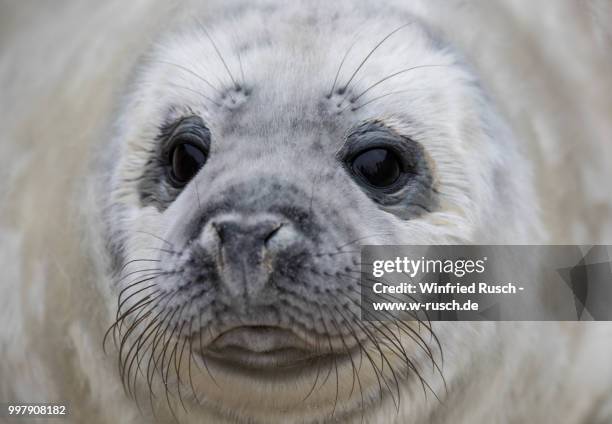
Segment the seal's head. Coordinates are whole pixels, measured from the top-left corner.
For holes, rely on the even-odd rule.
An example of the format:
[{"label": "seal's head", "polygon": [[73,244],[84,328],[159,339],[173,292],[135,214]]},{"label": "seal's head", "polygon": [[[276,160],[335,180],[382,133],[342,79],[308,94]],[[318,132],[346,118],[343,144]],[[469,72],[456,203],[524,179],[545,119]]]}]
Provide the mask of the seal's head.
[{"label": "seal's head", "polygon": [[392,9],[369,16],[368,8],[346,15],[302,6],[300,11],[289,8],[244,9],[230,23],[216,20],[214,25],[187,24],[163,38],[144,60],[122,110],[105,190],[108,249],[112,261],[110,306],[114,311],[119,297],[118,323],[113,329],[119,337],[121,370],[128,390],[179,393],[191,410],[206,407],[240,416],[272,419],[283,414],[307,415],[311,418],[356,413],[377,402],[396,402],[404,389],[422,385],[442,396],[440,372],[426,363],[440,360],[439,347],[452,345],[451,356],[466,346],[452,343],[474,331],[468,326],[440,325],[435,328],[440,346],[430,337],[431,327],[414,325],[382,327],[360,321],[360,244],[414,244],[524,240],[531,227],[534,205],[523,163],[474,76],[450,47],[437,39],[416,20]]}]

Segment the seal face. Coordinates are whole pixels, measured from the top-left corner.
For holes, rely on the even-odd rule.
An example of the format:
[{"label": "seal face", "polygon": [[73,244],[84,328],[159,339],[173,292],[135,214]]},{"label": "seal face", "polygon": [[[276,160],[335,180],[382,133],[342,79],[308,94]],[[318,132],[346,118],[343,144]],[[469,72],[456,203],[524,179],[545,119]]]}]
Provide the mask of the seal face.
[{"label": "seal face", "polygon": [[[105,193],[108,251],[113,260],[112,283],[117,320],[110,331],[119,341],[120,370],[129,392],[175,390],[194,405],[202,402],[223,412],[238,408],[245,417],[268,417],[281,411],[314,415],[352,414],[384,398],[399,402],[400,386],[422,385],[432,391],[441,384],[438,365],[442,343],[461,327],[440,325],[431,339],[432,327],[415,323],[390,328],[360,321],[360,244],[416,244],[520,239],[531,228],[527,212],[519,219],[495,187],[501,184],[516,205],[531,195],[521,179],[529,172],[508,172],[508,167],[522,167],[511,141],[485,99],[473,74],[463,65],[454,51],[431,37],[421,24],[402,13],[371,22],[356,42],[352,16],[344,17],[307,8],[299,13],[287,6],[264,11],[250,8],[240,16],[241,32],[229,35],[221,22],[209,27],[189,25],[169,35],[149,53],[121,112]],[[275,32],[269,32],[263,22],[275,22]]]}]

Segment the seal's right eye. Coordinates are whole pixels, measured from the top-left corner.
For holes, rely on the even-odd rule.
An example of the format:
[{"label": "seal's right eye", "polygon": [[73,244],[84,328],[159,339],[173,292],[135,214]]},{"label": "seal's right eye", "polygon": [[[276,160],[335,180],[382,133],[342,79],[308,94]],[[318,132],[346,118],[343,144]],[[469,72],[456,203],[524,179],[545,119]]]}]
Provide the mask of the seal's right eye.
[{"label": "seal's right eye", "polygon": [[160,158],[166,173],[165,180],[172,186],[179,189],[186,185],[198,172],[208,159],[211,141],[211,133],[199,116],[187,116],[165,126],[161,128],[161,153]]},{"label": "seal's right eye", "polygon": [[175,145],[170,154],[170,178],[175,185],[180,186],[187,184],[197,173],[202,167],[206,160],[206,154],[201,148],[189,142],[178,142]]}]

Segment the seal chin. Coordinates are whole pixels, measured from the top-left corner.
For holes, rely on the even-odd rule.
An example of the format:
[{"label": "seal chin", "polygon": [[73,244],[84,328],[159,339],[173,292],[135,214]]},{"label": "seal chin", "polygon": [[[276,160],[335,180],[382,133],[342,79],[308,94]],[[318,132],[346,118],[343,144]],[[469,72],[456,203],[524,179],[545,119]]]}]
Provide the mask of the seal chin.
[{"label": "seal chin", "polygon": [[315,348],[293,332],[283,328],[271,326],[238,326],[230,329],[220,334],[206,346],[200,354],[205,357],[212,359],[221,365],[259,370],[276,370],[280,368],[307,367],[313,361],[327,355],[322,352],[318,352]]}]

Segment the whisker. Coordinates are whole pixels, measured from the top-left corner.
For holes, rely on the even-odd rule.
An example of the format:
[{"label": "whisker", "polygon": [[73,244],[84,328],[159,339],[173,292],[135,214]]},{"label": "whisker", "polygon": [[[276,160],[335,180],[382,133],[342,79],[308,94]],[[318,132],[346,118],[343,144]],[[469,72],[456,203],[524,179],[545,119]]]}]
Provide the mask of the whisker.
[{"label": "whisker", "polygon": [[[433,393],[433,390],[421,376],[419,371],[409,357],[399,338],[386,324],[382,319],[378,323],[388,332],[384,332],[380,327],[374,326],[372,327],[387,340],[388,340],[395,349],[390,349],[394,354],[404,361],[409,368],[416,374],[420,381],[426,397],[426,385]],[[428,355],[434,362],[434,360],[430,350]],[[424,349],[429,349],[425,343],[426,348],[420,347]],[[354,301],[348,295],[349,300]],[[409,337],[414,340],[412,336]]]},{"label": "whisker", "polygon": [[241,80],[243,87],[246,83],[246,81],[243,66],[242,58],[240,52],[239,45],[239,41],[236,36],[236,33],[234,32],[233,40],[234,46],[233,50],[235,53],[238,61]]},{"label": "whisker", "polygon": [[172,249],[174,249],[174,245],[172,243],[161,237],[149,232],[141,230],[134,230],[135,233],[139,233],[148,235],[158,240],[168,244]]},{"label": "whisker", "polygon": [[128,261],[120,268],[119,273],[123,272],[127,266],[128,266],[133,263],[138,262],[161,262],[161,260],[157,259],[132,259]]},{"label": "whisker", "polygon": [[[131,369],[135,360],[137,367],[135,373],[133,386],[136,393],[136,381],[138,373],[139,372],[145,377],[144,373],[140,367],[141,359],[139,355],[142,348],[145,344],[163,323],[164,322],[158,319],[165,311],[161,308],[158,313],[151,319],[149,323],[141,333],[141,334],[135,342],[137,349],[130,362],[130,363],[127,375],[131,375]],[[152,309],[154,309],[158,307],[163,299],[171,293],[167,293],[160,296]],[[153,338],[145,349],[146,351],[152,346]],[[126,357],[126,363],[130,355],[129,351]]]},{"label": "whisker", "polygon": [[122,281],[128,277],[138,273],[149,272],[157,272],[164,271],[160,268],[150,268],[146,269],[141,269],[133,271],[120,277],[117,281],[117,283],[121,283]]},{"label": "whisker", "polygon": [[346,92],[354,78],[372,55],[379,47],[393,35],[410,24],[404,24],[391,32],[375,45],[375,47],[368,53],[355,70],[347,82],[341,90],[342,92]]},{"label": "whisker", "polygon": [[[311,388],[307,394],[303,399],[302,402],[306,401],[311,395],[314,391],[316,387],[320,375],[321,367],[321,358],[319,355],[317,358],[317,370],[313,385],[312,384]],[[316,353],[319,353],[320,349],[319,343],[319,339],[316,339],[316,347],[315,349]],[[312,325],[314,329],[316,326],[315,322],[314,313],[311,318],[312,320]]]},{"label": "whisker", "polygon": [[[178,310],[178,308],[170,308],[166,309],[170,302],[178,292],[173,292],[171,296],[166,301],[164,305],[161,309],[166,311],[166,312],[161,321],[165,325],[161,325],[156,332],[151,347],[151,353],[147,362],[147,370],[146,374],[147,382],[150,394],[150,400],[152,405],[153,386],[152,388],[154,375],[157,368],[156,360],[154,361],[156,351],[158,346],[170,325],[171,320]],[[152,369],[152,365],[155,365]]]},{"label": "whisker", "polygon": [[356,111],[374,102],[393,95],[409,92],[430,91],[425,89],[407,89],[403,90],[398,90],[386,93],[386,94],[375,97],[357,106],[350,104],[348,105],[339,112],[340,113],[344,112],[346,109],[351,108],[351,111]]},{"label": "whisker", "polygon": [[343,334],[338,323],[334,317],[334,314],[331,314],[330,317],[340,337],[346,353],[349,357],[352,369],[352,381],[351,390],[348,396],[349,400],[352,396],[356,381],[357,381],[359,388],[361,399],[361,408],[362,416],[363,418],[364,407],[364,403],[363,390],[361,382],[358,371],[355,365],[351,351],[348,346],[346,342]]},{"label": "whisker", "polygon": [[111,332],[113,333],[113,338],[115,346],[117,345],[116,340],[116,333],[118,328],[124,319],[130,314],[142,306],[142,302],[148,300],[148,296],[139,301],[124,313],[121,317],[117,318],[113,324],[109,327],[104,336],[103,341],[103,350],[106,355],[106,341]]},{"label": "whisker", "polygon": [[201,211],[202,207],[201,202],[199,194],[199,191],[197,183],[197,179],[194,178],[193,180],[194,184],[194,191],[195,191],[198,204],[198,207]]},{"label": "whisker", "polygon": [[317,257],[327,256],[330,257],[336,256],[342,254],[359,254],[362,252],[360,251],[334,251],[332,252],[321,252],[314,255],[312,256]]},{"label": "whisker", "polygon": [[424,68],[437,67],[447,67],[447,65],[418,65],[412,67],[406,68],[391,74],[379,80],[371,85],[365,89],[360,93],[350,99],[351,103],[355,102],[364,95],[371,90],[382,83],[397,76],[413,70]]},{"label": "whisker", "polygon": [[191,92],[200,96],[204,99],[210,102],[216,106],[218,107],[222,107],[222,104],[216,101],[210,97],[202,93],[202,92],[189,87],[174,83],[170,82],[166,82],[166,84],[176,88],[184,89],[185,90]]},{"label": "whisker", "polygon": [[[383,381],[387,387],[392,400],[397,410],[399,411],[400,394],[399,383],[397,376],[393,367],[384,353],[377,338],[370,332],[366,326],[359,322],[359,318],[349,309],[345,310],[352,315],[355,319],[354,324],[361,329],[361,331],[367,334],[368,338],[377,349],[381,357],[381,366],[380,371],[383,377]],[[392,390],[384,376],[384,366],[385,362],[389,368],[396,385],[397,394],[398,398],[396,401]],[[367,350],[365,353],[367,354]]]},{"label": "whisker", "polygon": [[207,37],[211,43],[217,55],[221,61],[231,80],[235,88],[237,89],[240,87],[237,83],[226,62],[223,56],[217,46],[215,42],[209,33],[202,21],[196,18],[197,21],[200,27]]},{"label": "whisker", "polygon": [[327,98],[331,98],[334,90],[338,81],[339,75],[344,64],[350,52],[356,44],[358,41],[358,37],[356,36],[354,41],[351,44],[345,53],[337,69],[333,83],[328,95],[327,94]]},{"label": "whisker", "polygon": [[[208,365],[206,358],[202,355],[201,357],[205,368],[209,376],[213,382],[217,387],[217,388],[221,389],[221,388],[214,377]],[[199,322],[200,326],[199,337],[199,344],[200,352],[203,353],[204,351],[202,343],[202,322],[201,320],[202,314],[199,314]],[[208,326],[209,331],[212,336],[212,330]]]},{"label": "whisker", "polygon": [[[420,348],[424,350],[427,355],[431,360],[433,369],[440,375],[446,391],[447,391],[446,380],[443,374],[441,367],[434,358],[434,354],[429,345],[423,338],[420,333],[405,322],[397,318],[387,311],[379,311],[389,319],[393,321],[397,326],[399,331],[401,331],[414,341]],[[431,321],[427,325],[415,315],[408,313],[420,324],[425,326],[436,342],[441,359],[441,363],[443,364],[443,353],[441,345],[431,326]],[[387,297],[386,297],[381,294],[380,296],[389,301],[403,301],[389,293]],[[347,295],[346,298],[360,308],[360,304]],[[373,301],[376,300],[357,292],[355,294],[363,296],[369,301]],[[382,324],[391,334],[395,334],[383,323]],[[358,280],[354,277],[344,274],[339,274],[341,275]],[[362,287],[367,287],[363,283],[359,282]],[[416,300],[410,296],[412,300]],[[437,396],[434,391],[434,394],[437,398]],[[398,340],[400,344],[402,343]]]},{"label": "whisker", "polygon": [[[384,401],[383,400],[383,392],[384,392],[381,381],[381,376],[384,380],[383,374],[379,374],[379,370],[372,358],[365,347],[356,333],[355,329],[350,325],[348,325],[348,320],[340,310],[336,306],[336,310],[340,315],[345,325],[351,334],[352,334],[355,341],[358,345],[361,353],[366,355],[366,357],[372,366],[373,371],[378,383],[379,390],[379,394],[380,402]],[[361,369],[361,363],[360,366]]]},{"label": "whisker", "polygon": [[155,247],[141,247],[136,250],[153,250],[153,251],[166,253],[172,255],[178,255],[180,252],[173,250]]},{"label": "whisker", "polygon": [[[189,338],[188,336],[189,344],[189,356],[188,369],[189,381],[193,396],[197,404],[200,404],[200,401],[197,395],[193,381],[192,376],[191,368],[191,364],[193,359],[193,342],[192,338],[194,317],[192,317],[190,321]],[[196,364],[197,366],[197,361]]]},{"label": "whisker", "polygon": [[[141,288],[133,293],[132,293],[120,302],[117,309],[117,315],[119,315],[123,306],[129,299],[145,290],[156,286],[157,284],[153,283],[153,284]],[[135,283],[130,285],[129,289],[130,288],[134,287],[136,285],[145,283],[151,281],[160,276],[159,274],[154,274],[156,275],[150,276],[148,277]]]},{"label": "whisker", "polygon": [[181,390],[181,386],[182,382],[180,376],[180,364],[182,361],[182,356],[184,352],[184,348],[186,344],[187,339],[183,337],[183,343],[180,352],[177,365],[177,355],[179,352],[178,348],[178,344],[181,339],[183,329],[186,323],[184,320],[179,330],[179,334],[176,338],[175,344],[173,350],[169,359],[167,374],[166,378],[168,379],[168,375],[172,356],[174,356],[174,370],[176,374],[177,382],[177,392],[179,401],[185,412],[187,412],[187,409],[184,403]]},{"label": "whisker", "polygon": [[[133,364],[136,363],[136,369],[134,372],[134,376],[132,384],[134,396],[134,399],[140,410],[137,387],[137,380],[139,373],[144,377],[144,373],[140,366],[141,359],[140,354],[143,347],[152,334],[154,333],[158,325],[162,324],[154,318],[147,327],[141,334],[137,340],[138,344],[130,362],[127,374],[128,376],[128,385],[129,383],[129,378]],[[148,333],[144,339],[141,338],[148,332]],[[150,345],[145,348],[146,351]],[[129,358],[129,351],[128,356]],[[127,357],[126,360],[127,363]]]},{"label": "whisker", "polygon": [[372,234],[360,237],[337,247],[338,249],[342,249],[342,248],[358,242],[368,238],[384,236],[391,236],[394,234],[389,232],[390,233],[380,233]]},{"label": "whisker", "polygon": [[336,409],[339,395],[339,378],[337,360],[335,356],[335,352],[331,340],[330,333],[325,322],[324,316],[322,312],[320,304],[316,304],[319,310],[322,324],[327,337],[329,347],[332,358],[333,356],[336,378],[336,392],[334,401],[334,405],[330,416],[333,417]]},{"label": "whisker", "polygon": [[[145,338],[145,335],[152,326],[156,323],[159,316],[163,311],[159,311],[155,317],[153,317],[132,345],[125,356],[125,361],[123,361],[121,368],[121,374],[124,375],[127,366],[127,371],[128,389],[129,387],[129,383],[132,367],[136,358],[137,358],[139,352],[142,347],[146,342],[152,333],[149,333]],[[151,307],[151,311],[155,309],[161,299],[159,299],[157,303]],[[134,394],[136,391],[136,376],[135,374],[134,383]],[[129,360],[129,366],[127,365]],[[132,358],[130,361],[130,356]],[[131,353],[134,352],[134,355]]]},{"label": "whisker", "polygon": [[[178,327],[178,322],[177,322],[171,332],[167,340],[164,340],[164,346],[161,355],[160,373],[164,388],[166,400],[169,409],[173,417],[179,422],[171,402],[170,395],[170,391],[168,385],[168,377],[172,354],[168,361],[166,374],[164,377],[164,368],[165,360],[168,349],[170,345],[175,332]],[[185,304],[181,307],[177,307],[175,313],[180,310],[182,312],[178,315],[181,315]],[[169,323],[173,320],[174,314],[169,321]],[[154,368],[157,369],[157,362]]]},{"label": "whisker", "polygon": [[203,82],[219,94],[223,94],[221,90],[215,86],[202,76],[194,71],[182,65],[176,63],[159,60],[153,60],[153,62],[164,64],[171,66],[173,66],[186,72]]}]

